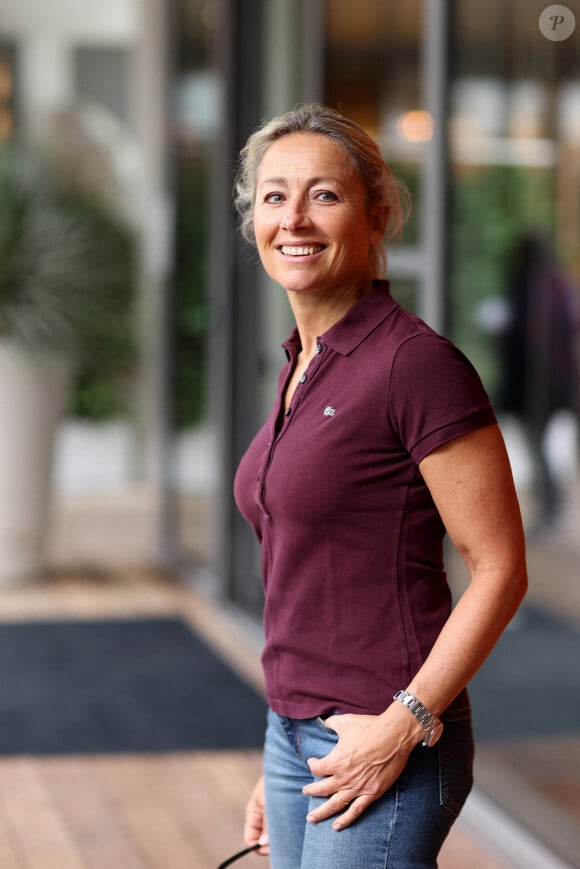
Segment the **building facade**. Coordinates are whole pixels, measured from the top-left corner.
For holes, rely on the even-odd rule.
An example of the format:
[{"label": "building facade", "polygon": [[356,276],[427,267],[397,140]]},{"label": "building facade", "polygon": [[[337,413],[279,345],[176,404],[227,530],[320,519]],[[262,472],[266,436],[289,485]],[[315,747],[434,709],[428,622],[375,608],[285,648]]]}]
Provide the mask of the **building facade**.
[{"label": "building facade", "polygon": [[[78,0],[3,0],[0,16],[0,140],[20,136],[43,140],[51,128],[73,131],[104,161],[119,207],[136,228],[142,247],[138,361],[126,415],[130,420],[132,455],[114,482],[119,487],[140,484],[148,508],[140,514],[149,559],[177,568],[185,576],[258,620],[262,601],[257,546],[233,505],[232,482],[238,460],[268,409],[282,357],[280,345],[293,327],[284,292],[261,273],[256,254],[239,238],[232,206],[232,184],[238,151],[257,124],[302,102],[319,101],[340,109],[374,135],[393,171],[408,184],[414,207],[402,243],[388,250],[392,295],[456,342],[475,363],[502,417],[527,523],[533,525],[538,508],[533,489],[535,469],[520,428],[502,404],[504,377],[502,348],[513,311],[513,250],[532,233],[545,238],[571,285],[580,283],[580,30],[580,0],[568,0],[563,16],[542,0],[359,0],[355,6],[347,0],[108,0],[97,5]],[[575,415],[560,412],[548,435],[553,472],[571,493],[577,482]],[[549,401],[549,382],[534,376],[531,403],[535,408]],[[577,370],[561,374],[577,390]],[[540,334],[537,345],[552,340]]]},{"label": "building facade", "polygon": [[[237,237],[231,209],[232,179],[238,151],[257,122],[287,110],[298,102],[321,101],[338,108],[364,126],[377,140],[394,172],[405,180],[413,195],[413,212],[402,244],[389,250],[389,275],[395,297],[459,344],[471,356],[498,406],[502,389],[501,335],[509,315],[510,251],[527,232],[543,232],[553,245],[564,269],[578,277],[578,199],[580,90],[577,33],[565,40],[548,39],[539,27],[543,2],[493,2],[482,8],[470,2],[363,0],[354,12],[344,0],[205,2],[179,3],[174,83],[176,90],[176,182],[178,219],[199,221],[178,227],[176,311],[197,311],[194,327],[173,339],[175,373],[196,369],[197,409],[191,414],[191,378],[174,383],[184,416],[215,426],[215,499],[210,523],[216,546],[211,559],[225,595],[247,607],[259,607],[260,595],[254,547],[231,502],[231,481],[237,460],[267,408],[281,359],[280,344],[291,328],[284,294],[261,275],[255,256]],[[514,460],[523,486],[529,478],[530,469],[522,452]]]}]

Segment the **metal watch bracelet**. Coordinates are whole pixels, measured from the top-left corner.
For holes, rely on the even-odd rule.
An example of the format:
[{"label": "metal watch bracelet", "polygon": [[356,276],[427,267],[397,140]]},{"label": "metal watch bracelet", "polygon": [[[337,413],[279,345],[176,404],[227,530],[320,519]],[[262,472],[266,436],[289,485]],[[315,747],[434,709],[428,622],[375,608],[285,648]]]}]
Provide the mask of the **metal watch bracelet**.
[{"label": "metal watch bracelet", "polygon": [[413,715],[422,726],[425,734],[422,743],[423,747],[433,747],[439,739],[443,730],[443,722],[432,713],[412,694],[404,690],[400,690],[394,695],[393,699],[401,702]]}]

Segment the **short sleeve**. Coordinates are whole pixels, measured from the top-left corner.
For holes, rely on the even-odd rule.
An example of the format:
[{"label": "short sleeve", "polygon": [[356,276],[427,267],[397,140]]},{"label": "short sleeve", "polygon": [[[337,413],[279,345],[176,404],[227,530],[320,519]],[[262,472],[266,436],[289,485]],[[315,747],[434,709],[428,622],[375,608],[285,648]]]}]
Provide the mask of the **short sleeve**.
[{"label": "short sleeve", "polygon": [[496,422],[495,414],[480,378],[474,367],[464,354],[446,338],[432,332],[423,332],[407,338],[399,348],[394,359],[388,391],[388,412],[392,428],[416,463],[438,447],[455,438]]}]

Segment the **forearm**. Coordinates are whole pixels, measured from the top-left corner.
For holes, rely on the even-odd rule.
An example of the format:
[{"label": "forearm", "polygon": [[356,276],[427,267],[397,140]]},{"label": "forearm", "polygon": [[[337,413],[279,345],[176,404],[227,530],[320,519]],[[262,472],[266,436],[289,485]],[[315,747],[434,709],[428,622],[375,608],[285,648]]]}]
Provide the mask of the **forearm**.
[{"label": "forearm", "polygon": [[[316,822],[331,816],[344,808],[345,802],[351,802],[350,807],[334,823],[334,829],[342,829],[354,821],[370,804],[387,790],[401,773],[412,750],[426,736],[423,727],[401,703],[394,702],[379,716],[351,715],[333,716],[326,723],[339,734],[339,743],[326,758],[308,760],[312,773],[321,779],[303,789],[306,794],[328,798],[326,802],[309,814],[308,821]],[[451,614],[424,664],[407,687],[434,715],[440,716],[482,663],[517,608],[525,590],[525,567],[504,572],[497,569],[480,567],[473,575],[472,582]]]},{"label": "forearm", "polygon": [[527,587],[525,543],[517,496],[505,447],[498,427],[494,425],[476,431],[436,450],[420,463],[420,469],[448,533],[468,568],[470,584],[449,617],[424,664],[407,687],[432,713],[440,715],[469,681],[487,657],[524,596]]},{"label": "forearm", "polygon": [[488,656],[502,632],[515,613],[525,593],[527,585],[524,559],[507,572],[490,565],[479,567],[474,573],[470,584],[456,605],[425,662],[408,686],[403,686],[436,715],[440,715],[467,684]]}]

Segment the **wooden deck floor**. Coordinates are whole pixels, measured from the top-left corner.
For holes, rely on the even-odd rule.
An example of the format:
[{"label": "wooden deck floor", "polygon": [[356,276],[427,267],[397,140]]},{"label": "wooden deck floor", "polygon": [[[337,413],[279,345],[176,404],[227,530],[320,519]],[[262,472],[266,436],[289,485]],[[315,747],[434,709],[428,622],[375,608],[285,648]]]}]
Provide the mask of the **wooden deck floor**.
[{"label": "wooden deck floor", "polygon": [[[224,858],[240,849],[240,824],[244,800],[257,776],[260,765],[259,753],[222,752],[147,756],[38,759],[19,758],[0,761],[0,865],[5,869],[170,869],[215,869]],[[453,832],[440,863],[441,869],[497,869],[501,866],[458,829]],[[251,869],[265,869],[269,861],[253,854],[238,865]]]},{"label": "wooden deck floor", "polygon": [[[246,798],[258,775],[261,763],[260,753],[224,751],[145,755],[36,758],[26,757],[0,758],[0,868],[5,869],[214,869],[226,857],[241,847],[241,826]],[[183,585],[137,570],[95,576],[59,575],[48,582],[0,590],[0,621],[63,618],[107,618],[150,615],[179,615],[201,632],[240,674],[260,690],[262,685],[261,669],[255,653],[230,617]],[[440,863],[441,869],[507,869],[457,825],[445,847]],[[269,861],[252,854],[238,864],[245,869],[265,869]]]}]

